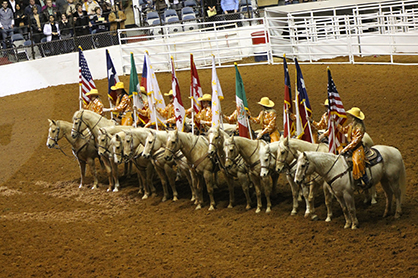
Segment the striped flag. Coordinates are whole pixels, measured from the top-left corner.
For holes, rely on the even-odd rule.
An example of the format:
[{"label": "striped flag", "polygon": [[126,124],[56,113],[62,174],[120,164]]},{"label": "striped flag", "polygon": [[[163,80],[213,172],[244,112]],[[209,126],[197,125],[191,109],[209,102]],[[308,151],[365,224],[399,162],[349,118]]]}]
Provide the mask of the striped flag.
[{"label": "striped flag", "polygon": [[295,59],[295,64],[297,71],[297,82],[296,105],[295,104],[296,111],[296,134],[299,139],[312,143],[314,142],[313,139],[311,128],[309,121],[309,117],[311,116],[312,110],[309,101],[306,89],[305,84],[301,70],[296,58]]},{"label": "striped flag", "polygon": [[[129,92],[129,96],[133,101],[133,105],[138,108],[142,109],[144,108],[144,104],[142,100],[139,83],[138,76],[135,63],[134,60],[134,56],[132,52],[130,54],[131,64],[130,79]],[[136,112],[134,114],[134,119],[135,127],[138,119],[138,116]],[[140,114],[139,116],[141,120],[145,125],[145,122],[143,118],[142,118]]]},{"label": "striped flag", "polygon": [[114,66],[108,50],[106,48],[106,55],[107,69],[108,89],[108,96],[110,107],[113,108],[117,98],[116,91],[112,91],[111,88],[113,86],[118,82],[119,82],[119,79],[116,73],[116,70]]},{"label": "striped flag", "polygon": [[[96,89],[96,87],[89,69],[81,47],[79,47],[79,80],[80,94],[80,98],[87,104],[91,101],[90,98],[85,95],[93,89]],[[81,108],[81,102],[80,104],[80,110]]]},{"label": "striped flag", "polygon": [[156,112],[156,107],[163,109],[165,108],[165,102],[162,94],[159,87],[157,79],[150,62],[149,53],[146,51],[144,58],[144,65],[146,65],[146,86],[144,86],[146,89],[148,97],[148,102],[149,108],[151,113],[150,118],[151,123],[156,124],[156,129],[158,129],[158,123],[165,125],[164,120],[160,114]]},{"label": "striped flag", "polygon": [[173,57],[171,57],[172,75],[172,88],[174,100],[173,104],[174,106],[174,111],[176,120],[176,124],[177,130],[182,131],[183,131],[184,127],[185,114],[185,110],[182,101],[180,91],[179,83],[177,78],[176,75],[174,67]]},{"label": "striped flag", "polygon": [[328,118],[329,142],[329,152],[336,154],[338,147],[342,144],[346,143],[345,135],[335,129],[339,125],[337,124],[343,125],[347,118],[346,112],[334,82],[332,78],[330,68],[327,69],[328,75],[328,86],[327,86],[329,106]]},{"label": "striped flag", "polygon": [[291,86],[289,73],[287,64],[286,59],[287,58],[283,57],[284,75],[284,79],[285,91],[284,96],[283,117],[283,128],[284,132],[283,135],[285,137],[290,136],[288,135],[292,136],[294,132],[294,126],[293,122],[290,117],[289,114],[293,114],[292,96],[291,91]]},{"label": "striped flag", "polygon": [[212,127],[217,127],[222,125],[221,114],[222,113],[221,108],[220,101],[224,99],[223,95],[219,80],[217,74],[215,64],[215,57],[212,53]]},{"label": "striped flag", "polygon": [[194,112],[197,114],[200,111],[201,107],[200,101],[197,99],[203,97],[203,92],[201,87],[199,78],[198,74],[193,58],[193,54],[190,54],[191,74],[190,96],[192,100]]},{"label": "striped flag", "polygon": [[238,113],[237,120],[238,120],[239,134],[242,137],[250,138],[250,131],[249,123],[247,115],[248,107],[246,95],[242,78],[240,74],[236,63],[235,62],[236,76],[236,108]]}]

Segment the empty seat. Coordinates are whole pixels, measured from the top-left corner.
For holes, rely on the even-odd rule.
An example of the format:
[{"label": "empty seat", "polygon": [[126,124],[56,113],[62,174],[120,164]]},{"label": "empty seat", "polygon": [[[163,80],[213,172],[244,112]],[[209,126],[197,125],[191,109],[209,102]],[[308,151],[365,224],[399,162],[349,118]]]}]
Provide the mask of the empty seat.
[{"label": "empty seat", "polygon": [[195,15],[193,14],[186,14],[188,15],[184,15],[183,20],[187,20],[196,19]]},{"label": "empty seat", "polygon": [[168,23],[178,22],[179,20],[180,19],[176,16],[172,16],[166,19],[167,24]]},{"label": "empty seat", "polygon": [[182,7],[181,14],[181,18],[184,19],[184,16],[190,14],[195,15],[194,10],[192,7],[184,7],[183,9]]},{"label": "empty seat", "polygon": [[187,7],[196,7],[197,5],[197,3],[193,0],[187,0],[184,2],[184,6]]},{"label": "empty seat", "polygon": [[251,0],[240,0],[240,6],[247,6],[248,3],[248,6],[251,6]]},{"label": "empty seat", "polygon": [[178,17],[178,16],[175,10],[171,9],[168,9],[164,12],[164,16],[165,20],[166,20],[171,17]]},{"label": "empty seat", "polygon": [[22,40],[23,41],[25,40],[22,34],[18,33],[14,33],[16,34],[13,34],[11,38],[13,42],[14,41],[18,41]]}]

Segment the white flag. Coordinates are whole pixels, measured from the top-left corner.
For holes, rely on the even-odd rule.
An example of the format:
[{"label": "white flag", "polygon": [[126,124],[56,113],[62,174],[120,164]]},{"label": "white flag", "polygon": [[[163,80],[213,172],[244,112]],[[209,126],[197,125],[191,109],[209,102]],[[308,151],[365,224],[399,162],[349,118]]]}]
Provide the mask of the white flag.
[{"label": "white flag", "polygon": [[216,56],[212,55],[212,109],[212,127],[217,127],[221,125],[222,125],[221,112],[222,114],[220,102],[224,98],[217,74],[215,64],[215,57]]}]

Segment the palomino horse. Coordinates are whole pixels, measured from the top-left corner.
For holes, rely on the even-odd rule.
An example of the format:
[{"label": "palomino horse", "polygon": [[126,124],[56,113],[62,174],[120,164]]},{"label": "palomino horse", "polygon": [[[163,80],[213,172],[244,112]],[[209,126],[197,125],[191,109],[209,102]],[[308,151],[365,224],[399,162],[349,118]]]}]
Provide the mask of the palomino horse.
[{"label": "palomino horse", "polygon": [[[346,223],[344,228],[348,228],[357,229],[358,223],[354,199],[354,192],[356,185],[353,179],[350,168],[344,158],[330,153],[307,152],[299,153],[296,169],[295,178],[295,182],[300,183],[306,176],[316,172],[327,182],[329,189],[337,199],[341,206],[345,217]],[[405,168],[401,153],[394,147],[380,145],[376,145],[372,149],[379,151],[382,157],[382,162],[374,165],[370,168],[366,170],[370,178],[371,183],[375,185],[380,182],[386,195],[386,207],[383,216],[384,218],[391,212],[393,195],[395,195],[396,207],[395,218],[399,218],[402,212],[401,205],[405,194],[406,186],[406,179]]]},{"label": "palomino horse", "polygon": [[[88,127],[93,137],[97,148],[99,144],[98,138],[99,134],[99,129],[108,126],[115,126],[114,121],[106,119],[106,118],[94,112],[87,110],[82,109],[75,112],[73,118],[73,127],[71,133],[72,138],[76,138],[80,136],[83,136],[80,131]],[[106,156],[102,156],[102,160],[104,164],[107,174],[108,172],[109,183],[108,192],[114,187],[116,183],[119,184],[119,181],[115,179],[115,175],[114,170],[112,167],[112,162]]]},{"label": "palomino horse", "polygon": [[[211,127],[208,132],[207,135],[209,142],[208,154],[218,162],[221,168],[224,172],[228,183],[233,183],[231,177],[237,179],[241,185],[245,195],[247,204],[246,207],[247,210],[251,209],[251,200],[249,191],[250,183],[250,178],[248,169],[244,163],[244,161],[241,156],[233,166],[227,169],[225,166],[226,161],[226,157],[224,147],[224,140],[230,137],[227,132],[223,130],[218,127]],[[231,198],[234,199],[234,196]]]},{"label": "palomino horse", "polygon": [[[203,193],[202,191],[203,185],[205,182],[210,199],[210,205],[209,210],[215,210],[215,203],[213,195],[215,180],[216,165],[210,158],[208,151],[209,144],[207,139],[202,136],[196,136],[176,130],[168,133],[166,149],[164,155],[166,160],[171,161],[179,150],[186,156],[189,165],[191,169],[192,179],[197,190],[198,202],[196,209],[200,209],[203,202]],[[233,189],[232,184],[228,184],[230,196],[228,208],[233,207]]]},{"label": "palomino horse", "polygon": [[124,132],[126,133],[125,138],[122,142],[123,144],[123,153],[125,160],[131,160],[137,168],[141,176],[143,182],[143,188],[140,187],[138,194],[144,193],[142,199],[146,199],[150,196],[157,196],[155,188],[153,182],[154,172],[154,168],[150,160],[142,156],[146,139],[148,134],[146,128],[137,128]]},{"label": "palomino horse", "polygon": [[278,176],[273,174],[272,178],[272,182],[265,183],[264,181],[262,182],[260,175],[261,168],[259,156],[259,152],[261,147],[267,144],[265,141],[259,140],[252,140],[242,137],[237,136],[233,136],[226,139],[224,145],[226,160],[225,167],[228,169],[232,167],[236,162],[240,154],[243,159],[249,170],[251,180],[255,187],[257,199],[257,206],[256,213],[260,213],[262,206],[261,195],[263,186],[264,191],[267,201],[267,206],[266,213],[269,213],[271,210],[271,202],[270,197],[273,186],[275,186],[277,182]]},{"label": "palomino horse", "polygon": [[327,215],[326,222],[331,221],[332,213],[332,209],[331,205],[332,201],[332,196],[324,184],[324,181],[320,178],[314,177],[310,183],[310,178],[305,181],[310,187],[303,186],[300,189],[300,186],[294,182],[294,174],[297,156],[297,151],[309,151],[328,152],[328,145],[322,143],[316,144],[311,143],[298,139],[281,137],[277,151],[276,164],[276,170],[279,172],[286,171],[286,177],[291,188],[293,199],[293,207],[290,215],[296,215],[298,211],[300,192],[302,192],[306,204],[305,217],[311,216],[312,219],[316,219],[317,215],[315,214],[314,199],[314,191],[315,191],[322,186],[325,198],[325,202],[327,209]]},{"label": "palomino horse", "polygon": [[164,158],[164,150],[167,140],[167,131],[161,131],[149,130],[148,134],[142,155],[145,159],[150,159],[153,164],[155,169],[161,180],[163,188],[164,193],[163,202],[168,199],[168,191],[167,184],[170,184],[173,194],[173,201],[178,201],[178,194],[176,189],[175,182],[177,176],[177,172],[172,168],[177,164],[177,170],[181,176],[185,176],[188,181],[192,191],[192,201],[196,200],[195,199],[195,195],[190,174],[190,170],[188,165],[187,160],[184,156],[180,151],[175,154],[174,161],[166,161]]},{"label": "palomino horse", "polygon": [[[149,192],[147,184],[151,184],[153,182],[154,170],[151,164],[146,162],[148,161],[143,161],[144,167],[142,167],[138,164],[142,163],[137,161],[136,159],[130,160],[126,159],[128,156],[124,154],[124,142],[126,137],[127,131],[121,131],[113,135],[110,141],[109,147],[113,155],[114,162],[117,164],[121,164],[123,162],[131,164],[133,161],[136,166],[138,170],[137,174],[139,185],[139,194],[145,192],[143,199],[145,199],[149,196],[150,192]],[[136,149],[141,153],[143,149],[142,144]],[[142,160],[140,157],[138,160]]]},{"label": "palomino horse", "polygon": [[99,158],[95,144],[94,140],[88,135],[90,131],[86,130],[82,132],[83,136],[75,139],[71,135],[72,123],[66,121],[54,120],[49,120],[49,128],[47,142],[47,148],[54,148],[56,145],[59,149],[58,141],[64,137],[71,144],[72,148],[72,153],[76,158],[79,164],[80,171],[81,177],[79,188],[82,188],[84,183],[86,168],[86,164],[88,164],[94,178],[93,189],[98,187],[98,183],[97,172],[95,166],[95,158]]}]

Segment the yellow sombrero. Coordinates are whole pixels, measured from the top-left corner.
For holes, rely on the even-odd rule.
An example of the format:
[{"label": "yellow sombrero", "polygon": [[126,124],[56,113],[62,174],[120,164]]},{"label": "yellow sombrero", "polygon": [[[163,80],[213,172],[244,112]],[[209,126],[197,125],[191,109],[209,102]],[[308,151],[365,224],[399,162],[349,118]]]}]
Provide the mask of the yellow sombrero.
[{"label": "yellow sombrero", "polygon": [[323,105],[324,106],[329,106],[329,101],[330,100],[326,99]]},{"label": "yellow sombrero", "polygon": [[211,95],[209,94],[204,94],[203,97],[199,98],[198,97],[198,101],[211,101]]},{"label": "yellow sombrero", "polygon": [[145,87],[141,86],[140,88],[140,92],[144,94],[147,94]]},{"label": "yellow sombrero", "polygon": [[173,96],[173,90],[170,90],[169,93],[164,94],[164,96]]},{"label": "yellow sombrero", "polygon": [[86,96],[97,95],[99,95],[99,93],[97,89],[91,89],[93,90],[89,90],[91,91],[87,93]]},{"label": "yellow sombrero", "polygon": [[260,102],[257,103],[263,106],[271,108],[272,107],[276,104],[267,97],[262,97],[260,101]]},{"label": "yellow sombrero", "polygon": [[124,83],[122,82],[117,82],[114,87],[113,85],[111,88],[111,90],[115,90],[122,89],[124,90]]},{"label": "yellow sombrero", "polygon": [[351,109],[347,111],[347,113],[361,120],[364,120],[365,118],[365,116],[363,112],[357,107],[355,107],[351,108]]}]

